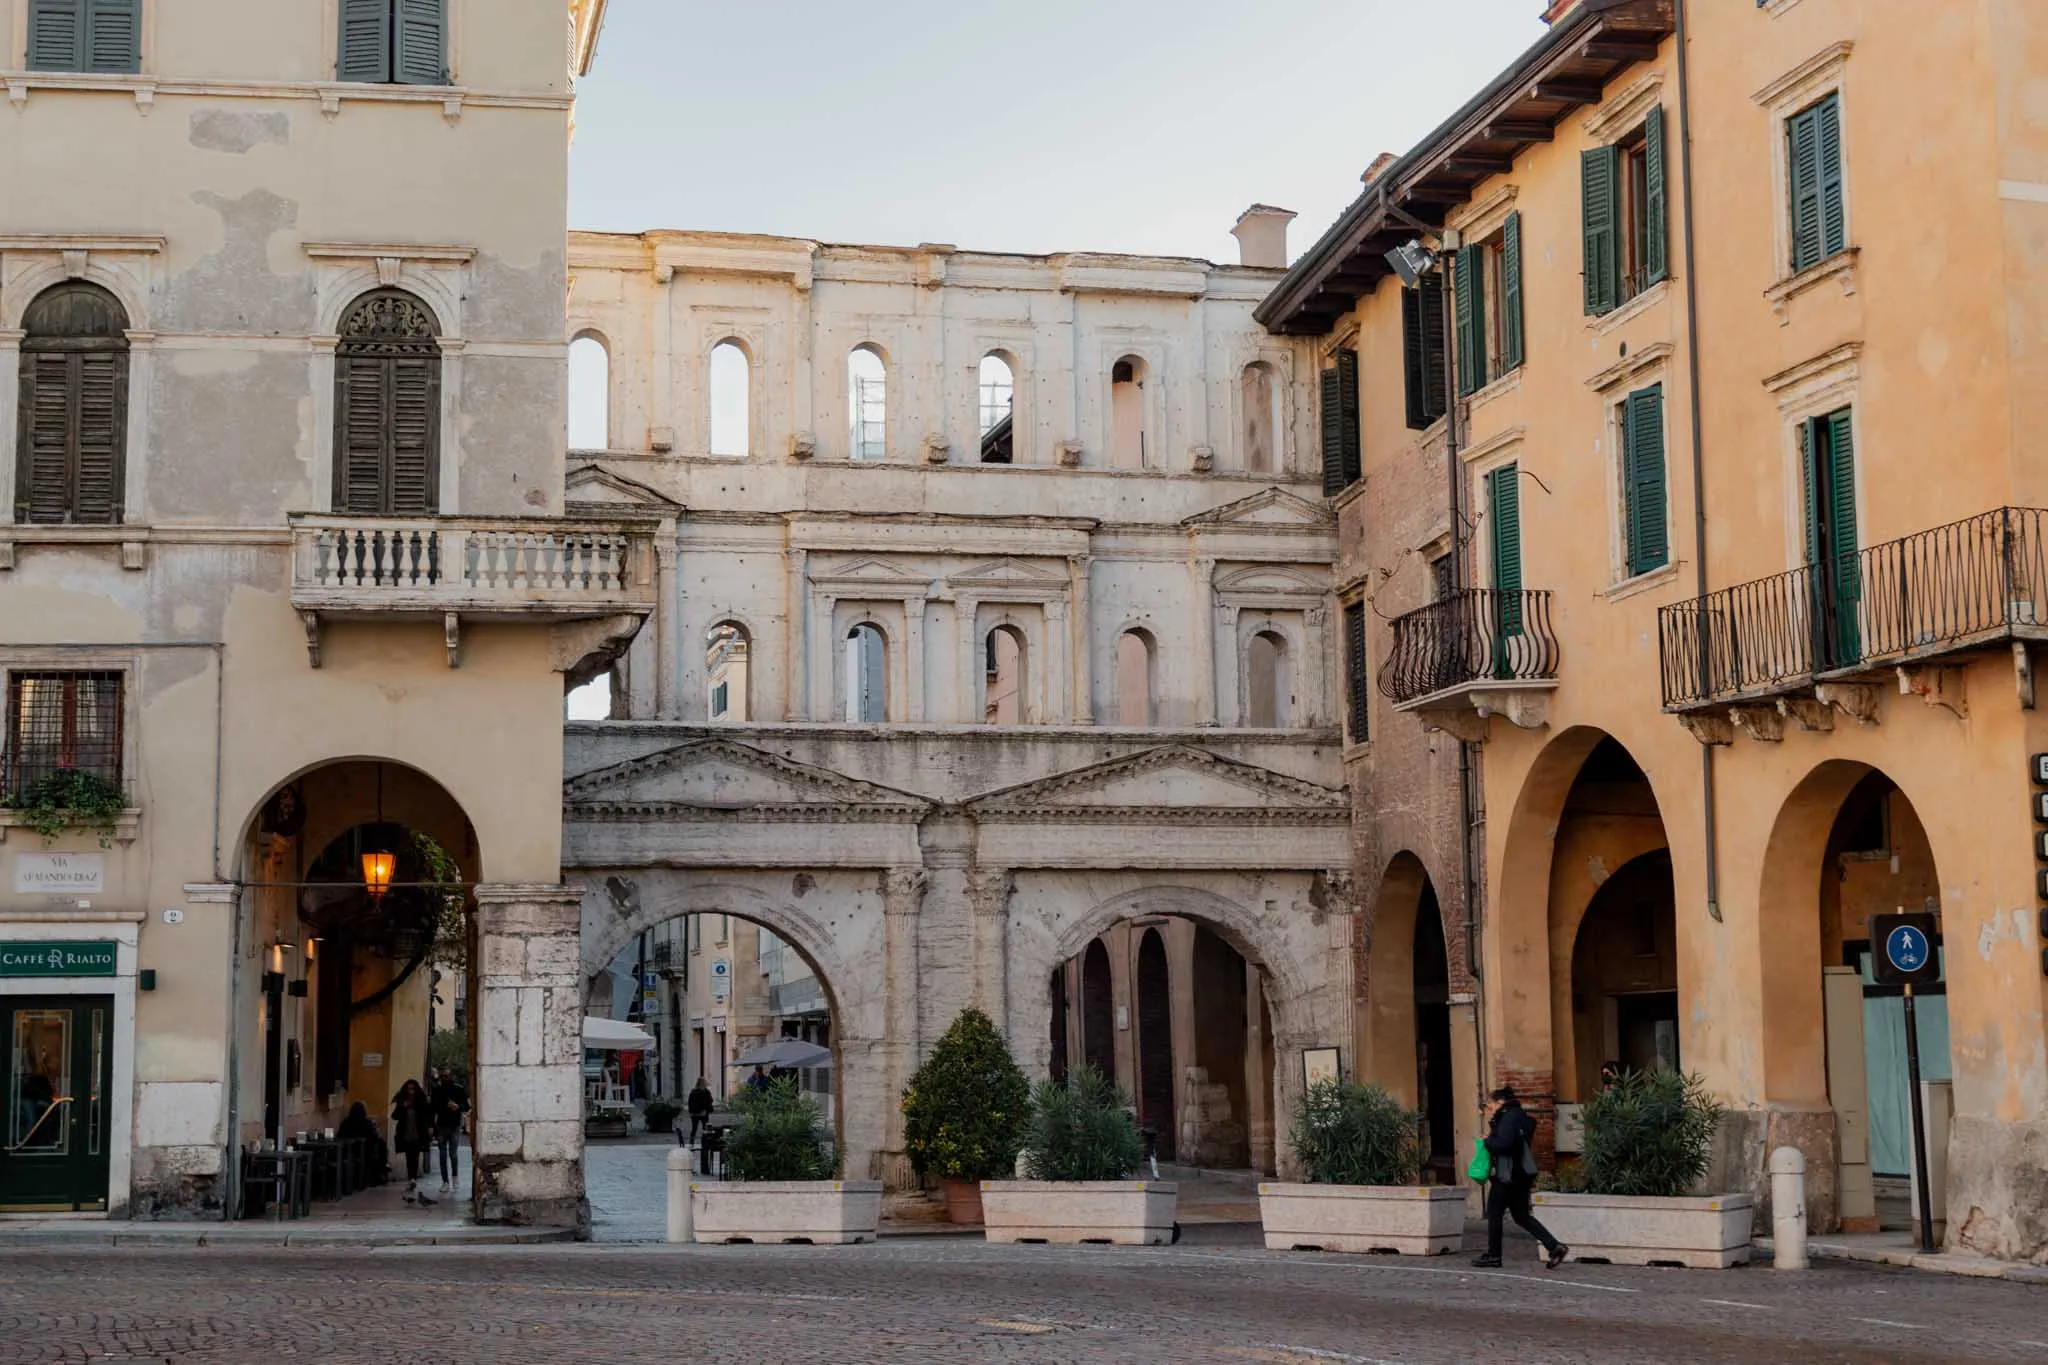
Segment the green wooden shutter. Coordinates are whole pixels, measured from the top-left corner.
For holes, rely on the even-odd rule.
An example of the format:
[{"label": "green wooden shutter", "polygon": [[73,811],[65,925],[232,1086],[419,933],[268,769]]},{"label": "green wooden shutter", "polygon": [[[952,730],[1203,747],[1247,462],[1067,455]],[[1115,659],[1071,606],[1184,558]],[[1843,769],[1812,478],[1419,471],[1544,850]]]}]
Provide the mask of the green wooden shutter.
[{"label": "green wooden shutter", "polygon": [[392,0],[341,0],[339,40],[337,62],[337,79],[348,82],[386,83],[392,80]]},{"label": "green wooden shutter", "polygon": [[397,0],[392,80],[400,84],[443,85],[448,83],[446,52],[446,0]]},{"label": "green wooden shutter", "polygon": [[1582,199],[1584,310],[1589,315],[1603,315],[1617,307],[1620,288],[1619,221],[1619,153],[1617,147],[1607,146],[1582,152]]},{"label": "green wooden shutter", "polygon": [[1467,245],[1457,252],[1454,288],[1454,302],[1460,396],[1469,396],[1487,383],[1485,337],[1483,263],[1484,245]]},{"label": "green wooden shutter", "polygon": [[1839,95],[1830,95],[1814,108],[1819,180],[1818,189],[1821,259],[1841,253],[1847,247],[1844,172],[1842,153]]},{"label": "green wooden shutter", "polygon": [[1822,502],[1817,485],[1822,476],[1817,464],[1819,454],[1825,443],[1821,429],[1824,419],[1806,419],[1799,428],[1802,505],[1802,524],[1804,532],[1805,562],[1817,570],[1821,560],[1823,539],[1820,517]]},{"label": "green wooden shutter", "polygon": [[96,73],[137,73],[140,68],[141,27],[141,0],[86,0],[83,40],[84,69]]},{"label": "green wooden shutter", "polygon": [[1519,516],[1519,465],[1511,463],[1492,472],[1488,477],[1490,553],[1499,632],[1503,638],[1520,635],[1522,627],[1521,599],[1522,573]]},{"label": "green wooden shutter", "polygon": [[389,512],[399,515],[433,514],[438,504],[439,360],[431,356],[403,356],[391,360],[389,444],[390,456]]},{"label": "green wooden shutter", "polygon": [[1320,371],[1319,387],[1322,433],[1322,489],[1324,497],[1334,497],[1348,485],[1343,476],[1343,407],[1338,371],[1334,366]]},{"label": "green wooden shutter", "polygon": [[1336,355],[1341,418],[1339,447],[1342,476],[1346,487],[1362,478],[1361,425],[1358,358],[1356,349],[1344,348]]},{"label": "green wooden shutter", "polygon": [[1628,532],[1628,571],[1633,576],[1663,567],[1669,561],[1662,392],[1660,385],[1629,395],[1625,412],[1625,450],[1624,454],[1626,517]]},{"label": "green wooden shutter", "polygon": [[1827,431],[1829,493],[1830,545],[1834,560],[1830,582],[1835,594],[1835,639],[1838,662],[1845,665],[1860,658],[1859,604],[1861,599],[1855,488],[1852,410],[1842,409],[1821,420]]},{"label": "green wooden shutter", "polygon": [[1444,416],[1448,409],[1449,382],[1445,326],[1444,285],[1441,273],[1433,273],[1424,277],[1416,290],[1420,330],[1424,405],[1430,423]]},{"label": "green wooden shutter", "polygon": [[1653,284],[1668,277],[1668,203],[1664,112],[1659,104],[1650,110],[1645,123],[1645,192],[1643,241],[1644,245],[1644,284]]},{"label": "green wooden shutter", "polygon": [[1524,363],[1524,331],[1521,256],[1521,232],[1519,211],[1508,214],[1503,228],[1500,267],[1502,272],[1501,289],[1502,316],[1500,322],[1503,373],[1512,372]]},{"label": "green wooden shutter", "polygon": [[1788,181],[1791,243],[1791,267],[1795,273],[1811,267],[1824,258],[1820,119],[1817,107],[1794,116],[1787,124]]},{"label": "green wooden shutter", "polygon": [[1417,431],[1426,428],[1430,423],[1425,397],[1426,369],[1423,352],[1423,339],[1417,290],[1404,288],[1401,293],[1404,387],[1407,426]]},{"label": "green wooden shutter", "polygon": [[1369,733],[1369,701],[1367,667],[1365,608],[1362,601],[1346,604],[1343,610],[1344,642],[1346,664],[1349,740],[1352,744],[1366,743]]},{"label": "green wooden shutter", "polygon": [[128,357],[125,352],[93,351],[76,355],[77,407],[72,520],[81,523],[109,524],[120,521],[123,497],[122,477]]},{"label": "green wooden shutter", "polygon": [[84,0],[29,0],[27,66],[34,70],[79,71],[84,69]]}]

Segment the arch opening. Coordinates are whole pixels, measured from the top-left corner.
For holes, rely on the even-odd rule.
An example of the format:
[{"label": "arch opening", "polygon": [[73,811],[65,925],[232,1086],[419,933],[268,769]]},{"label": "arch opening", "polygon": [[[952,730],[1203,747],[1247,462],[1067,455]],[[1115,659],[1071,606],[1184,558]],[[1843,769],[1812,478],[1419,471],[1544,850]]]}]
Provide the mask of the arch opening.
[{"label": "arch opening", "polygon": [[745,628],[736,622],[726,621],[713,626],[707,634],[705,672],[707,715],[712,722],[744,723],[751,719],[751,639]]},{"label": "arch opening", "polygon": [[1263,630],[1252,635],[1245,650],[1246,690],[1246,724],[1253,728],[1281,728],[1292,724],[1292,693],[1288,645],[1285,637],[1275,631]]},{"label": "arch opening", "polygon": [[992,351],[983,357],[978,366],[980,461],[986,464],[1009,464],[1014,462],[1016,448],[1014,422],[1015,390],[1016,381],[1014,364],[1002,353]]},{"label": "arch opening", "polygon": [[69,280],[35,295],[23,314],[16,447],[15,519],[20,522],[43,524],[119,523],[123,515],[130,349],[127,311],[110,291],[84,280]]},{"label": "arch opening", "polygon": [[887,640],[880,627],[869,621],[853,626],[845,638],[844,669],[844,719],[850,723],[882,723],[888,721],[888,651]]},{"label": "arch opening", "polygon": [[367,293],[352,303],[341,319],[335,353],[334,511],[345,514],[395,516],[431,515],[439,511],[442,408],[441,324],[431,308],[418,297],[401,289],[383,288]]},{"label": "arch opening", "polygon": [[887,457],[887,369],[882,356],[872,344],[864,344],[853,349],[848,358],[849,457],[856,461],[880,461]]},{"label": "arch opening", "polygon": [[568,365],[569,407],[568,445],[571,450],[594,451],[612,448],[610,429],[612,369],[609,350],[603,339],[591,333],[583,333],[570,343]]},{"label": "arch opening", "polygon": [[1151,726],[1154,722],[1153,674],[1155,646],[1149,632],[1135,628],[1124,631],[1119,637],[1116,660],[1117,724],[1125,726]]},{"label": "arch opening", "polygon": [[709,452],[714,455],[744,457],[751,454],[752,358],[738,340],[728,339],[714,346],[709,356]]},{"label": "arch opening", "polygon": [[984,640],[984,693],[983,720],[990,725],[1015,725],[1028,723],[1033,719],[1030,701],[1028,671],[1028,648],[1022,632],[1014,626],[1002,625],[991,630]]},{"label": "arch opening", "polygon": [[1147,371],[1146,363],[1137,356],[1124,356],[1112,365],[1110,391],[1110,463],[1113,468],[1140,469],[1147,467],[1149,455],[1145,394]]}]

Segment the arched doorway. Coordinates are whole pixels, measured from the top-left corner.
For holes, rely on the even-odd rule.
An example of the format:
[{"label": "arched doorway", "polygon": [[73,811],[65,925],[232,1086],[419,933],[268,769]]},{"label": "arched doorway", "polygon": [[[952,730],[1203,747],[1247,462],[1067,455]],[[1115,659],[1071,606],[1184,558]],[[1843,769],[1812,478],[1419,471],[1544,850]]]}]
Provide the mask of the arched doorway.
[{"label": "arched doorway", "polygon": [[1456,1088],[1449,959],[1440,906],[1433,880],[1415,853],[1403,851],[1388,864],[1375,905],[1370,945],[1362,1079],[1378,1084],[1424,1114],[1428,1165],[1435,1178],[1448,1184],[1457,1181]]},{"label": "arched doorway", "polygon": [[1573,950],[1571,980],[1571,1094],[1579,1100],[1596,1093],[1606,1070],[1680,1070],[1674,887],[1669,852],[1661,849],[1632,860],[1600,885],[1581,920]]},{"label": "arched doorway", "polygon": [[1146,929],[1140,940],[1136,971],[1138,1076],[1137,1098],[1140,1124],[1157,1134],[1157,1150],[1162,1159],[1172,1159],[1176,1151],[1176,1116],[1174,1112],[1174,1043],[1172,1023],[1172,988],[1164,943],[1156,929]]},{"label": "arched doorway", "polygon": [[1426,1165],[1440,1183],[1455,1183],[1457,1177],[1452,1032],[1450,1013],[1450,973],[1441,913],[1433,884],[1426,880],[1415,917],[1411,963],[1416,1047],[1417,1107],[1424,1117]]},{"label": "arched doorway", "polygon": [[1133,1098],[1142,1125],[1156,1133],[1159,1158],[1212,1169],[1275,1168],[1274,1042],[1263,969],[1249,962],[1231,940],[1205,923],[1178,915],[1146,915],[1112,925],[1054,971],[1050,994],[1053,1065],[1064,1070],[1065,1059],[1078,1057],[1121,1085]]},{"label": "arched doorway", "polygon": [[[1763,955],[1765,1096],[1780,1138],[1807,1150],[1809,1218],[1823,1229],[1865,1230],[1912,1225],[1906,1182],[1913,1162],[1902,991],[1873,981],[1870,916],[1903,910],[1941,913],[1941,883],[1926,830],[1911,801],[1887,774],[1860,763],[1839,760],[1820,764],[1796,786],[1777,816],[1765,854],[1760,891],[1760,921],[1767,946]],[[1918,1038],[1923,1082],[1940,1083],[1952,1075],[1945,986],[1916,988]]]}]

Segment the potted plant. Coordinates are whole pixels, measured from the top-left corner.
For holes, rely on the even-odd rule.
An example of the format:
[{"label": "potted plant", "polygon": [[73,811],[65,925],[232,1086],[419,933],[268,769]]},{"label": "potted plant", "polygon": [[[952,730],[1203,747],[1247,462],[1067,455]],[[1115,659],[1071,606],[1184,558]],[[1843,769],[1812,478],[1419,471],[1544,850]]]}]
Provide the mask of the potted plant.
[{"label": "potted plant", "polygon": [[682,1106],[673,1100],[663,1097],[657,1097],[648,1100],[643,1106],[642,1113],[648,1133],[672,1133],[675,1119],[682,1111]]},{"label": "potted plant", "polygon": [[723,1144],[726,1180],[690,1183],[693,1238],[699,1243],[851,1243],[872,1241],[880,1218],[881,1182],[835,1180],[835,1160],[816,1100],[799,1088],[794,1077],[783,1077],[761,1090],[745,1089],[731,1104],[739,1120]]},{"label": "potted plant", "polygon": [[1460,1249],[1467,1201],[1463,1189],[1420,1184],[1425,1158],[1420,1114],[1403,1106],[1381,1087],[1324,1079],[1309,1087],[1298,1103],[1288,1138],[1308,1178],[1305,1183],[1262,1183],[1259,1188],[1262,1225],[1268,1248],[1436,1255]]},{"label": "potted plant", "polygon": [[1723,1113],[1698,1077],[1671,1071],[1626,1071],[1584,1105],[1584,1150],[1573,1180],[1578,1190],[1536,1193],[1537,1216],[1580,1260],[1723,1269],[1750,1261],[1755,1199],[1749,1194],[1696,1195],[1692,1192],[1707,1172],[1709,1149]]},{"label": "potted plant", "polygon": [[584,1124],[586,1139],[624,1138],[629,1135],[632,1113],[630,1106],[600,1103],[593,1103],[587,1110]]},{"label": "potted plant", "polygon": [[1095,1069],[1083,1066],[1071,1072],[1065,1085],[1047,1081],[1034,1088],[1022,1149],[1023,1180],[985,1180],[982,1185],[985,1237],[992,1242],[1164,1244],[1174,1240],[1177,1187],[1173,1182],[1129,1180],[1144,1156],[1128,1096]]},{"label": "potted plant", "polygon": [[128,809],[127,796],[119,784],[84,769],[61,767],[40,776],[19,790],[8,792],[0,804],[13,810],[21,821],[49,843],[70,828],[88,830],[97,835],[102,849],[110,846]]},{"label": "potted plant", "polygon": [[936,1180],[944,1192],[950,1221],[958,1225],[982,1223],[981,1182],[1014,1174],[1030,1103],[1030,1086],[993,1022],[982,1011],[970,1008],[959,1015],[912,1078],[902,1098],[907,1153],[919,1177]]}]

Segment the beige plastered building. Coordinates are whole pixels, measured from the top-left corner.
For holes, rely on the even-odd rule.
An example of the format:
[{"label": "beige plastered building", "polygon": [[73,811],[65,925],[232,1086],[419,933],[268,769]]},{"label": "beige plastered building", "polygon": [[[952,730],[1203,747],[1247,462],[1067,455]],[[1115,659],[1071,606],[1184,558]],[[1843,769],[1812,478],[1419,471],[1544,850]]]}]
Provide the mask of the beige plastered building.
[{"label": "beige plastered building", "polygon": [[[1405,950],[1420,888],[1444,911],[1444,942],[1476,921],[1477,953],[1452,952],[1453,989],[1477,994],[1484,1080],[1517,1084],[1545,1114],[1587,1098],[1607,1062],[1697,1071],[1729,1110],[1711,1181],[1767,1197],[1766,1153],[1784,1144],[1804,1151],[1813,1227],[1874,1227],[1878,1190],[1911,1168],[1898,991],[1871,981],[1871,914],[1934,911],[1947,988],[1920,998],[1938,1205],[1949,1247],[2032,1260],[2048,1251],[2048,1113],[2039,791],[2029,758],[2048,747],[2035,692],[2043,464],[2028,443],[2041,399],[2043,141],[2031,107],[2048,38],[2038,7],[2002,0],[1929,8],[1798,0],[1762,4],[1586,0],[1554,6],[1551,33],[1415,148],[1389,162],[1259,311],[1276,332],[1315,340],[1325,368],[1357,366],[1356,402],[1338,413],[1328,490],[1343,527],[1337,600],[1366,628],[1349,670],[1348,765],[1364,811],[1358,838],[1372,954],[1360,1047],[1397,1084],[1409,1074]],[[1385,254],[1414,239],[1441,254],[1420,290],[1404,290]]]}]

